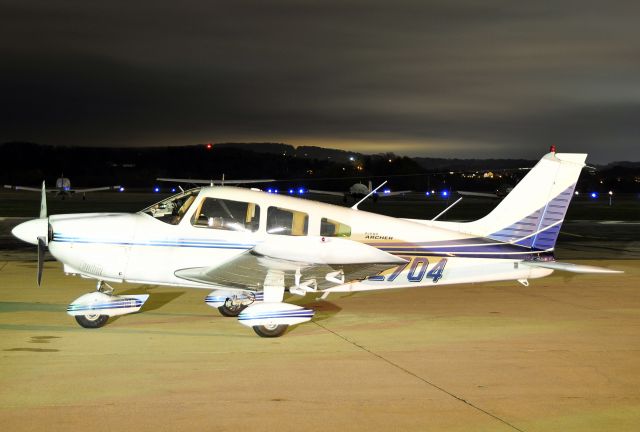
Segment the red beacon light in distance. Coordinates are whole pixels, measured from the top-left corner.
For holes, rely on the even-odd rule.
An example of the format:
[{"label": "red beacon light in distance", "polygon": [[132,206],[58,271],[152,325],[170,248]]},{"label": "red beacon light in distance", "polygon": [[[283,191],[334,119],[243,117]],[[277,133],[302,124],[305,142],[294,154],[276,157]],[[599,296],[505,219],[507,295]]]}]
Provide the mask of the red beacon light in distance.
[{"label": "red beacon light in distance", "polygon": [[552,144],[550,147],[550,150],[549,151],[553,153],[556,153],[556,146]]},{"label": "red beacon light in distance", "polygon": [[205,146],[207,150],[211,150],[213,148],[213,144],[211,143],[207,143]]}]

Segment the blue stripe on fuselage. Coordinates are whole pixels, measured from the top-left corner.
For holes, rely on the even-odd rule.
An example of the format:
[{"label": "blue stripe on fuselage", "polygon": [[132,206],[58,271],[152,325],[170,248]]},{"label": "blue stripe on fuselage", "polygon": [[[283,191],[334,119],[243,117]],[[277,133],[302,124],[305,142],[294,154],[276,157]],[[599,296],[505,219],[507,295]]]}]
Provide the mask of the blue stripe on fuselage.
[{"label": "blue stripe on fuselage", "polygon": [[113,241],[102,239],[96,239],[67,236],[60,234],[54,233],[52,242],[71,243],[100,244],[131,246],[169,247],[213,248],[218,249],[238,249],[247,250],[253,248],[256,244],[244,243],[234,243],[217,240],[213,241],[185,239],[167,240],[151,240],[144,242],[120,241]]}]

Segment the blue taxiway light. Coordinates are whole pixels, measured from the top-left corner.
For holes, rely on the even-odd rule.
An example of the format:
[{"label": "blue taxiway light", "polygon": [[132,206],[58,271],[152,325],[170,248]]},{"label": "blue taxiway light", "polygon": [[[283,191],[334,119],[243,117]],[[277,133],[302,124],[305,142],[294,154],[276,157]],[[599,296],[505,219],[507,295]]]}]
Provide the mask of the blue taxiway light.
[{"label": "blue taxiway light", "polygon": [[391,192],[390,189],[384,189],[383,192],[385,194],[389,194]]},{"label": "blue taxiway light", "polygon": [[449,193],[447,192],[449,191],[443,190],[445,191],[441,191],[443,192],[441,193],[443,197],[447,197]]},{"label": "blue taxiway light", "polygon": [[288,193],[289,191],[289,194],[293,194],[294,192],[294,190],[293,189],[289,189]]},{"label": "blue taxiway light", "polygon": [[267,193],[272,193],[272,189],[270,187],[268,190],[267,188]]},{"label": "blue taxiway light", "polygon": [[298,190],[298,194],[304,194],[304,190],[303,188],[299,188]]},{"label": "blue taxiway light", "polygon": [[430,196],[432,194],[428,191],[426,191],[425,194],[426,196]]},{"label": "blue taxiway light", "polygon": [[598,198],[598,194],[597,192],[593,192],[590,194],[591,198],[595,198],[594,199]]},{"label": "blue taxiway light", "polygon": [[176,189],[175,188],[171,188],[171,192],[174,193],[176,192]]},{"label": "blue taxiway light", "polygon": [[158,192],[160,191],[160,188],[156,186],[157,187],[154,187],[153,191],[157,193]]},{"label": "blue taxiway light", "polygon": [[124,187],[120,187],[119,190],[119,192],[124,192],[125,190],[125,188]]}]

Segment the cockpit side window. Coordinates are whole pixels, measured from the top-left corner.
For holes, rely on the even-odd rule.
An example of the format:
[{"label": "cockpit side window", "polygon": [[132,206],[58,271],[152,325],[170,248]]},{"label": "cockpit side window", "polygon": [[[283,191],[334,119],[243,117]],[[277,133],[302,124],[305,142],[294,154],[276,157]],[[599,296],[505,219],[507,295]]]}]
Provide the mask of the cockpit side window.
[{"label": "cockpit side window", "polygon": [[308,214],[303,212],[276,207],[269,207],[267,213],[267,233],[272,234],[298,236],[305,236],[308,232],[308,224],[309,218]]},{"label": "cockpit side window", "polygon": [[320,235],[326,237],[350,237],[351,233],[351,228],[347,225],[337,221],[326,218],[322,218],[321,221]]},{"label": "cockpit side window", "polygon": [[200,189],[193,189],[173,196],[150,206],[141,211],[159,220],[169,224],[176,225],[180,222],[193,203]]},{"label": "cockpit side window", "polygon": [[248,232],[255,232],[259,229],[260,210],[259,206],[253,203],[213,198],[205,198],[195,212],[191,221],[194,226],[199,227],[215,229]]}]

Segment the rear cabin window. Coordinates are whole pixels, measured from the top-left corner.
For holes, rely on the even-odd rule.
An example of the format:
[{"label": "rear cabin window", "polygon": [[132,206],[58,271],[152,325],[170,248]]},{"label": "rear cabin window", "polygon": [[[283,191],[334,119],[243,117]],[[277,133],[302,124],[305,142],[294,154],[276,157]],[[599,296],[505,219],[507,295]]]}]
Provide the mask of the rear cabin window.
[{"label": "rear cabin window", "polygon": [[192,224],[197,227],[246,232],[253,232],[258,231],[260,215],[260,207],[254,203],[251,203],[213,198],[205,198],[194,214],[192,220]]},{"label": "rear cabin window", "polygon": [[340,222],[336,221],[326,218],[322,218],[321,221],[320,235],[326,237],[350,237],[351,233],[351,228],[347,225]]},{"label": "rear cabin window", "polygon": [[269,207],[267,213],[267,233],[281,235],[302,236],[307,235],[308,229],[308,214],[303,212],[276,207]]}]

